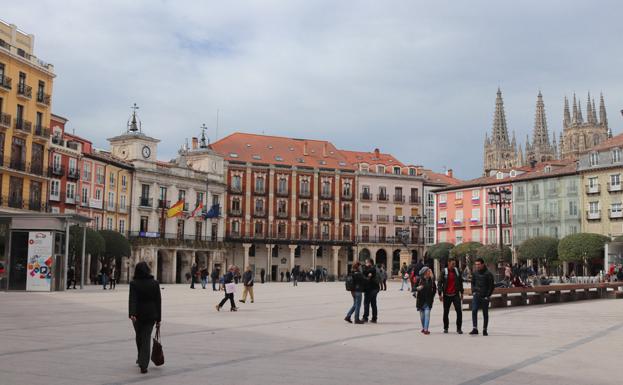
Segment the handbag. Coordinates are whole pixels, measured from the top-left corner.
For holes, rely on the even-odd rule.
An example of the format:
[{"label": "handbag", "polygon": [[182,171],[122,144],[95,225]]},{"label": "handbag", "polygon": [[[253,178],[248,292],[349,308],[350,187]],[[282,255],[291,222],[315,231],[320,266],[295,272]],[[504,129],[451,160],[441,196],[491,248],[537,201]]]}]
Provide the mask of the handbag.
[{"label": "handbag", "polygon": [[158,325],[156,329],[156,333],[153,339],[153,343],[151,355],[151,361],[155,364],[153,365],[159,366],[163,365],[165,361],[161,342],[160,341],[160,326]]},{"label": "handbag", "polygon": [[226,294],[230,294],[235,293],[236,289],[236,287],[235,283],[228,283],[226,284],[225,285],[225,290]]}]

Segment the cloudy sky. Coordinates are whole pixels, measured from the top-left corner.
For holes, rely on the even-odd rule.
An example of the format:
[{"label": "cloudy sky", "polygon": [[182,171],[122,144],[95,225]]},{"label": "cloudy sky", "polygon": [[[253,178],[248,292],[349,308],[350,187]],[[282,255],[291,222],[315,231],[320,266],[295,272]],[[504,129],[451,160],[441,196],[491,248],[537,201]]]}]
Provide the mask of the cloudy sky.
[{"label": "cloudy sky", "polygon": [[53,111],[70,119],[69,129],[92,140],[97,147],[107,148],[106,138],[124,131],[132,103],[139,103],[144,132],[161,139],[159,158],[172,158],[185,138],[197,135],[203,122],[208,126],[211,139],[216,139],[216,110],[220,110],[218,137],[237,131],[330,140],[341,149],[388,151],[406,163],[421,164],[439,170],[452,167],[460,178],[473,178],[482,173],[482,145],[485,132],[491,130],[496,88],[503,90],[508,124],[522,143],[532,130],[537,91],[543,91],[550,131],[561,131],[563,96],[577,92],[585,105],[587,91],[604,93],[613,132],[621,132],[623,45],[623,5],[618,1],[342,1],[282,0],[246,1],[96,1],[28,0],[3,3],[0,19],[16,24],[21,29],[36,36],[35,55],[55,65]]}]

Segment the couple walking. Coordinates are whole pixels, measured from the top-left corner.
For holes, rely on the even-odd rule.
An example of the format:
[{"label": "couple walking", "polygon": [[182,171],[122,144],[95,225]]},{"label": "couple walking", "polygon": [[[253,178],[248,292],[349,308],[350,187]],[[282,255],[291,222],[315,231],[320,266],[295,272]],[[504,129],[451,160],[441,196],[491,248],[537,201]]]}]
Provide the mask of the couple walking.
[{"label": "couple walking", "polygon": [[[235,273],[238,268],[232,264],[223,278],[225,289],[225,295],[219,304],[215,307],[218,312],[228,300],[230,303],[230,311],[234,312],[238,310],[238,308],[235,304],[234,297],[236,285],[235,282]],[[244,286],[242,299],[238,301],[244,303],[246,302],[247,295],[250,295],[252,304],[254,301],[254,295],[253,291],[254,281],[254,275],[250,266],[247,266],[242,277],[243,285]]]},{"label": "couple walking", "polygon": [[[355,314],[355,324],[362,324],[368,322],[368,318],[370,313],[370,307],[372,310],[372,317],[369,322],[376,323],[378,315],[377,300],[377,296],[380,289],[380,284],[382,277],[378,270],[374,265],[372,259],[366,259],[363,269],[358,261],[353,264],[351,272],[347,278],[346,287],[347,291],[350,291],[353,298],[353,304],[347,313],[345,321],[352,324],[351,316]],[[362,319],[359,318],[361,305],[363,296],[364,312]]]}]

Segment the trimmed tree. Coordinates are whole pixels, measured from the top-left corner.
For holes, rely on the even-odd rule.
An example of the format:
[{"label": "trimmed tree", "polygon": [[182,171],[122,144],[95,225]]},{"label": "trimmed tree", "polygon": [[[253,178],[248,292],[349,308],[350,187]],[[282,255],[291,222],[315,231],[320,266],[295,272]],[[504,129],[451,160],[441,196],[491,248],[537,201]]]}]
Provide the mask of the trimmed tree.
[{"label": "trimmed tree", "polygon": [[559,240],[552,237],[541,236],[528,239],[521,244],[518,249],[518,258],[522,260],[535,259],[540,261],[548,268],[549,268],[557,264],[558,256],[558,248]]},{"label": "trimmed tree", "polygon": [[[75,225],[70,227],[69,250],[69,257],[70,259],[69,264],[76,267],[75,268],[77,278],[82,270],[81,262],[83,233],[84,229],[79,226]],[[87,227],[86,230],[86,239],[85,252],[86,258],[95,258],[99,258],[102,254],[104,252],[105,244],[104,238],[96,231]],[[90,272],[86,271],[85,274],[87,280],[90,276]]]},{"label": "trimmed tree", "polygon": [[450,254],[450,251],[454,248],[454,244],[447,242],[442,242],[434,245],[429,248],[427,252],[430,257],[442,261],[447,260]]},{"label": "trimmed tree", "polygon": [[460,244],[456,246],[450,250],[450,256],[451,256],[465,262],[465,263],[469,264],[468,260],[477,255],[477,251],[484,245],[479,242],[472,241],[470,242],[465,242]]},{"label": "trimmed tree", "polygon": [[584,264],[593,259],[603,257],[604,249],[606,243],[610,242],[610,238],[601,234],[589,233],[577,233],[575,234],[569,235],[560,240],[558,247],[558,256],[561,261],[570,262],[583,262]]},{"label": "trimmed tree", "polygon": [[[107,264],[109,267],[113,260],[119,260],[123,257],[129,257],[131,254],[131,245],[127,238],[118,232],[110,230],[100,230],[99,233],[103,238],[105,242],[105,247],[100,259],[102,264]],[[119,270],[119,265],[116,266]]]},{"label": "trimmed tree", "polygon": [[508,246],[504,246],[502,251],[497,244],[489,244],[485,245],[478,249],[477,256],[482,258],[487,265],[492,267],[496,266],[500,262],[510,262],[512,258],[512,251]]}]

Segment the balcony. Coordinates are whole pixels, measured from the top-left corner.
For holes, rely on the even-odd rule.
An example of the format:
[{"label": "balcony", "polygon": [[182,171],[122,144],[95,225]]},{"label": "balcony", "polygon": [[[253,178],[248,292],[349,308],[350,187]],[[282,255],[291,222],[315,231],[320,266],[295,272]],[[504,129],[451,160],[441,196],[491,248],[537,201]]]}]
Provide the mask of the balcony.
[{"label": "balcony", "polygon": [[397,203],[404,203],[405,201],[405,196],[403,195],[394,195],[394,202]]},{"label": "balcony", "polygon": [[321,213],[320,215],[320,219],[323,220],[333,220],[333,215],[330,213]]},{"label": "balcony", "polygon": [[38,92],[36,98],[37,104],[47,107],[49,107],[51,102],[51,95],[43,93],[44,92]]},{"label": "balcony", "polygon": [[346,200],[351,200],[352,198],[352,192],[350,191],[342,191],[341,195],[341,199]]},{"label": "balcony", "polygon": [[363,201],[371,201],[372,198],[372,194],[365,192],[360,194],[360,199]]},{"label": "balcony", "polygon": [[287,189],[283,190],[284,189],[278,189],[275,194],[279,197],[288,197],[289,195],[289,193]]},{"label": "balcony", "polygon": [[234,217],[238,217],[242,216],[242,211],[239,209],[230,209],[229,211],[229,215]]},{"label": "balcony", "polygon": [[608,181],[607,186],[608,192],[621,192],[622,190],[622,186],[620,183],[616,184],[612,184],[609,182]]},{"label": "balcony", "polygon": [[260,218],[266,217],[266,211],[264,210],[255,210],[253,214],[253,217]]},{"label": "balcony", "polygon": [[18,84],[17,93],[18,97],[26,98],[27,99],[31,99],[32,97],[32,87],[29,86],[25,84]]},{"label": "balcony", "polygon": [[373,220],[373,215],[371,214],[360,214],[359,218],[360,222],[372,222]]},{"label": "balcony", "polygon": [[481,224],[480,218],[470,218],[469,225],[472,226],[480,226]]},{"label": "balcony", "polygon": [[43,176],[44,174],[44,168],[42,163],[34,163],[30,165],[30,173],[33,174],[40,176]]},{"label": "balcony", "polygon": [[105,209],[108,211],[116,211],[117,207],[116,203],[113,201],[106,201],[104,205]]},{"label": "balcony", "polygon": [[170,200],[168,200],[158,199],[157,205],[158,204],[157,208],[162,209],[166,209],[170,208]]},{"label": "balcony", "polygon": [[20,133],[18,132],[29,134],[32,132],[32,123],[29,121],[22,119],[16,119],[14,128],[16,129],[16,132]]},{"label": "balcony", "polygon": [[19,171],[26,171],[26,162],[23,161],[18,159],[10,159],[10,168]]},{"label": "balcony", "polygon": [[311,197],[311,193],[310,190],[300,190],[298,193],[299,197],[303,198],[307,198]]},{"label": "balcony", "polygon": [[454,219],[452,222],[453,226],[461,227],[465,225],[465,224],[462,218],[458,219]]},{"label": "balcony", "polygon": [[64,176],[65,172],[65,170],[64,166],[60,165],[53,165],[49,170],[49,174],[51,177],[55,176],[60,177]]},{"label": "balcony", "polygon": [[383,202],[387,202],[389,200],[389,196],[386,194],[377,194],[377,201]]},{"label": "balcony", "polygon": [[341,220],[347,222],[351,222],[353,219],[352,213],[348,212],[344,212],[346,213],[342,213],[342,215]]},{"label": "balcony", "polygon": [[23,200],[21,196],[15,196],[13,197],[9,197],[7,201],[8,201],[8,206],[12,208],[16,208],[21,209],[23,208]]},{"label": "balcony", "polygon": [[622,209],[616,210],[609,209],[609,218],[612,219],[622,219],[623,217],[623,211],[620,210]]},{"label": "balcony", "polygon": [[421,198],[419,196],[415,196],[411,195],[409,198],[409,203],[412,204],[420,204],[421,202]]},{"label": "balcony", "polygon": [[228,192],[234,194],[242,194],[242,187],[240,186],[231,186],[228,188]]},{"label": "balcony", "polygon": [[255,188],[253,192],[254,195],[266,195],[266,189],[264,188]]},{"label": "balcony", "polygon": [[376,218],[378,223],[389,223],[389,215],[377,215]]},{"label": "balcony", "polygon": [[50,136],[50,132],[49,128],[41,126],[35,126],[34,133],[36,136],[43,138],[47,140]]},{"label": "balcony", "polygon": [[32,211],[46,211],[45,206],[41,201],[31,200],[30,200],[28,205],[28,209]]},{"label": "balcony", "polygon": [[10,128],[11,124],[11,115],[10,115],[3,112],[1,113],[0,114],[0,128],[6,128],[6,129]]},{"label": "balcony", "polygon": [[320,198],[322,199],[326,199],[328,200],[333,199],[333,195],[331,191],[323,191],[322,193],[321,191]]},{"label": "balcony", "polygon": [[587,220],[600,220],[601,218],[601,210],[596,210],[598,211],[588,211],[586,212],[587,218]]},{"label": "balcony", "polygon": [[594,184],[592,185],[586,185],[586,193],[589,194],[599,194],[600,192],[600,184]]},{"label": "balcony", "polygon": [[405,217],[406,216],[395,216],[393,217],[394,223],[404,224],[406,220]]},{"label": "balcony", "polygon": [[302,212],[298,214],[297,218],[301,220],[306,220],[310,219],[310,214],[307,212]]},{"label": "balcony", "polygon": [[78,180],[80,177],[80,171],[76,168],[69,168],[67,171],[67,178],[69,179]]},{"label": "balcony", "polygon": [[139,200],[139,208],[153,208],[153,198],[144,197],[140,197]]},{"label": "balcony", "polygon": [[288,218],[288,213],[284,211],[277,211],[276,216],[277,218],[281,218],[283,219]]},{"label": "balcony", "polygon": [[0,75],[0,90],[11,90],[12,86],[12,79],[9,77],[5,75]]},{"label": "balcony", "polygon": [[127,206],[124,204],[120,204],[119,206],[119,210],[117,210],[121,213],[127,213],[128,211],[128,206]]}]

